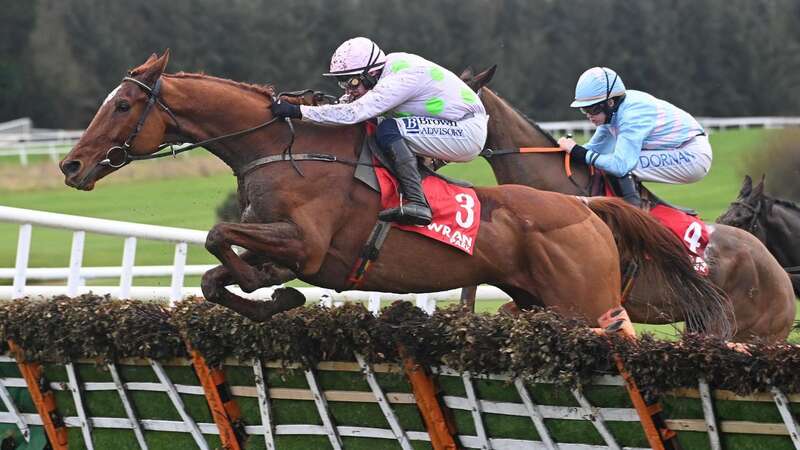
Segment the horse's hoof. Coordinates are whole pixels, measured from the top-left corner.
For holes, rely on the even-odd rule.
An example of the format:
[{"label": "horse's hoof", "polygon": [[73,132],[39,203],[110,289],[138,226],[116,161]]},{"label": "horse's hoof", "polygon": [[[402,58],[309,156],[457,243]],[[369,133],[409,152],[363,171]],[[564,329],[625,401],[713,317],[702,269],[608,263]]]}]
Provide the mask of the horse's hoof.
[{"label": "horse's hoof", "polygon": [[283,287],[275,290],[272,295],[273,303],[275,309],[274,314],[292,309],[304,305],[306,301],[305,297],[299,290],[289,287]]}]

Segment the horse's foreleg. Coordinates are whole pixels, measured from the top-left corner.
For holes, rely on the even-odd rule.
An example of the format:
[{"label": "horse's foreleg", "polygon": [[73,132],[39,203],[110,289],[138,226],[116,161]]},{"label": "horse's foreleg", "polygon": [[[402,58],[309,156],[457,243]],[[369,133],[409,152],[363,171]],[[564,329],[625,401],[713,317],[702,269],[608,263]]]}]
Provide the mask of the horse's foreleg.
[{"label": "horse's foreleg", "polygon": [[260,322],[268,319],[275,314],[303,305],[305,301],[304,295],[294,288],[279,288],[274,291],[272,297],[273,301],[267,302],[250,300],[239,296],[227,290],[225,286],[233,284],[233,279],[229,271],[223,266],[218,266],[204,273],[201,283],[201,287],[206,300],[225,306],[252,320]]},{"label": "horse's foreleg", "polygon": [[[246,224],[224,223],[217,224],[209,231],[206,242],[206,249],[218,258],[227,269],[243,291],[250,292],[265,286],[264,282],[283,281],[293,278],[295,273],[305,260],[305,248],[299,237],[300,233],[296,226],[286,221],[267,224]],[[247,260],[233,251],[233,245],[248,249]],[[261,262],[262,268],[254,266]]]},{"label": "horse's foreleg", "polygon": [[[291,288],[285,288],[274,291],[273,302],[259,302],[243,298],[228,291],[225,286],[236,283],[246,292],[251,292],[261,287],[282,283],[296,277],[295,272],[285,267],[289,265],[299,268],[304,258],[303,246],[296,237],[300,234],[294,225],[287,223],[263,224],[233,224],[223,223],[217,225],[209,232],[205,247],[224,264],[205,273],[202,282],[202,289],[206,299],[230,308],[253,320],[264,321],[274,314],[303,304],[306,300],[300,292]],[[239,256],[231,249],[232,244],[249,250]]]}]

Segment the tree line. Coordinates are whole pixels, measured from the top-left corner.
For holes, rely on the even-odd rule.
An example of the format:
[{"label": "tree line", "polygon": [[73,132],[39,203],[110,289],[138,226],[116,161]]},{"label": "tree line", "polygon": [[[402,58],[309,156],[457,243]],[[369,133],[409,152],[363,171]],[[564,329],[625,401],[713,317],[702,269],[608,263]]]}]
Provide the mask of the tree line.
[{"label": "tree line", "polygon": [[698,116],[799,115],[800,107],[800,3],[795,0],[676,0],[666,1],[594,0],[336,0],[291,0],[181,0],[138,2],[110,2],[103,0],[0,0],[0,121],[29,115],[39,127],[86,128],[103,97],[118,84],[127,70],[143,62],[151,53],[171,48],[169,71],[201,72],[252,83],[275,84],[280,91],[308,88],[339,92],[334,83],[319,76],[326,71],[331,53],[344,39],[361,35],[374,39],[385,51],[407,51],[421,55],[457,72],[469,65],[479,69],[496,63],[500,66],[491,87],[535,120],[569,120],[581,117],[568,107],[577,78],[588,66],[603,65],[616,69],[629,89],[640,89],[670,101]]}]

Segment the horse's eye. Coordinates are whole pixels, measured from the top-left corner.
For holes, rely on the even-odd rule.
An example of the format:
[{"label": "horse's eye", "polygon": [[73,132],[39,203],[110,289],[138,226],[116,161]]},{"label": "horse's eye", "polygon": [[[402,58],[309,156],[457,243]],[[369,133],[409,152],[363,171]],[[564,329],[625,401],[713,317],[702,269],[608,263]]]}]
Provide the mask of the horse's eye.
[{"label": "horse's eye", "polygon": [[125,112],[129,110],[130,110],[130,104],[125,100],[121,100],[117,102],[116,106],[116,110],[118,111]]}]

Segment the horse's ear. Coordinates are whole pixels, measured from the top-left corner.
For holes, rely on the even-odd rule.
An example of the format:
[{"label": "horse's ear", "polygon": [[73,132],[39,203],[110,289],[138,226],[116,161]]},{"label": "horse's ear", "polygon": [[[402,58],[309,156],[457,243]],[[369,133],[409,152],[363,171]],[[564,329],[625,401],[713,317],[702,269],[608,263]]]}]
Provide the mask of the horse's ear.
[{"label": "horse's ear", "polygon": [[751,195],[751,197],[758,198],[762,197],[764,194],[764,187],[765,175],[762,175],[762,177],[759,183],[753,189]]},{"label": "horse's ear", "polygon": [[752,191],[752,180],[750,176],[746,174],[741,188],[738,197],[741,198],[745,198],[749,196]]},{"label": "horse's ear", "polygon": [[466,82],[470,82],[474,75],[474,70],[471,66],[467,66],[461,73],[459,77],[462,81]]},{"label": "horse's ear", "polygon": [[477,92],[483,87],[487,85],[492,79],[497,70],[497,66],[496,64],[481,72],[476,75],[467,83],[473,90]]},{"label": "horse's ear", "polygon": [[154,83],[157,78],[163,73],[169,59],[169,48],[160,57],[154,53],[149,57],[145,63],[129,71],[129,75],[133,77],[140,75],[144,75],[142,82],[143,81],[149,84]]},{"label": "horse's ear", "polygon": [[148,73],[148,78],[151,78],[151,81],[155,82],[156,79],[161,76],[165,69],[169,60],[169,49],[167,48],[163,54],[154,62],[149,74]]}]

